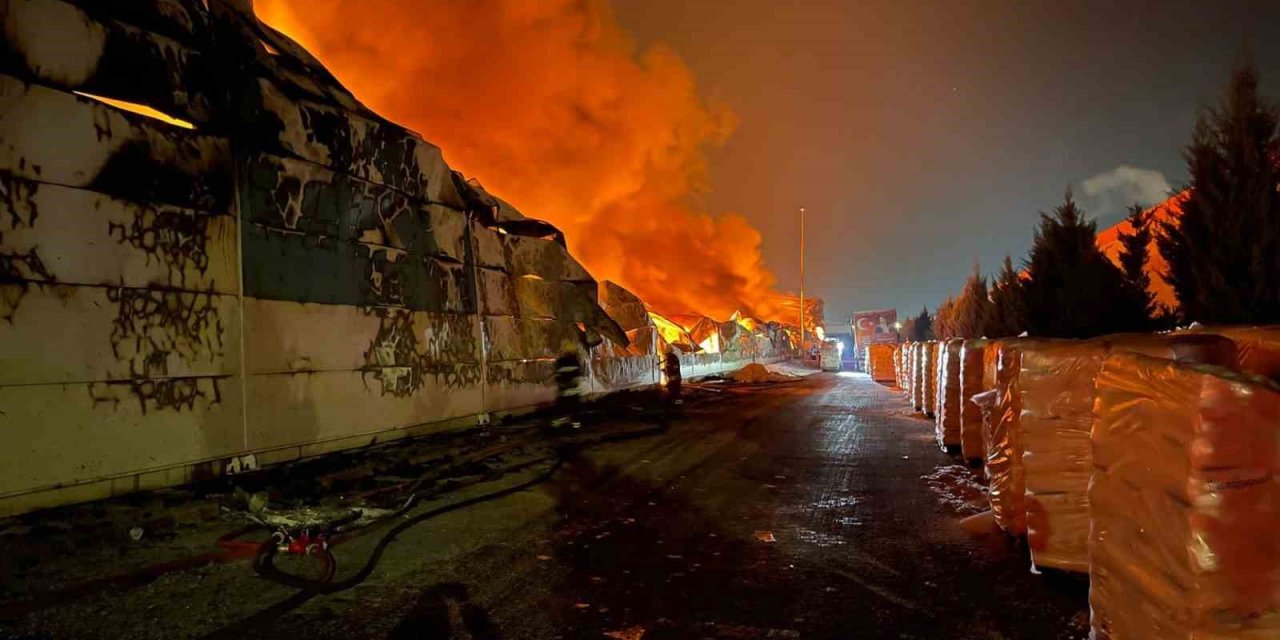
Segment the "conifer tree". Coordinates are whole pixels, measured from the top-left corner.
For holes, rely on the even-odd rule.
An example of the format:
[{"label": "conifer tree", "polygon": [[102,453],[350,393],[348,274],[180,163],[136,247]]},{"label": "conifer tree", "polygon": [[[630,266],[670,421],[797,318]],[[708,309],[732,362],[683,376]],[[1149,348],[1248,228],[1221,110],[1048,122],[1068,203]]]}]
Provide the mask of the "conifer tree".
[{"label": "conifer tree", "polygon": [[914,341],[924,341],[934,339],[932,324],[933,324],[933,318],[929,313],[927,307],[923,307],[920,314],[911,319],[912,332],[909,338]]},{"label": "conifer tree", "polygon": [[953,322],[953,316],[955,304],[955,299],[949,295],[938,307],[935,312],[932,325],[935,338],[941,340],[956,337]]},{"label": "conifer tree", "polygon": [[1135,204],[1130,208],[1126,219],[1134,231],[1130,233],[1120,233],[1119,238],[1121,246],[1119,257],[1120,266],[1128,293],[1134,300],[1128,304],[1139,306],[1144,309],[1147,317],[1151,318],[1157,312],[1157,306],[1153,295],[1150,290],[1150,278],[1147,272],[1148,248],[1151,241],[1151,228],[1142,206]]},{"label": "conifer tree", "polygon": [[1026,328],[1023,284],[1018,273],[1014,268],[1010,257],[1006,256],[1001,270],[990,288],[991,313],[985,333],[988,338],[1010,337],[1020,335]]},{"label": "conifer tree", "polygon": [[1050,215],[1042,213],[1027,263],[1029,281],[1024,285],[1027,329],[1032,336],[1082,338],[1118,331],[1139,330],[1146,324],[1146,310],[1136,306],[1125,285],[1123,274],[1096,247],[1096,223],[1087,219],[1068,191],[1062,204]]},{"label": "conifer tree", "polygon": [[992,304],[989,294],[986,279],[981,275],[979,265],[975,262],[973,271],[966,281],[952,309],[950,324],[954,337],[967,338],[978,338],[985,335],[993,313]]},{"label": "conifer tree", "polygon": [[1276,167],[1280,146],[1277,134],[1278,113],[1276,107],[1259,96],[1257,74],[1250,65],[1236,70],[1220,106],[1200,116],[1185,156],[1190,177],[1190,194],[1177,221],[1163,225],[1157,245],[1170,266],[1166,277],[1175,291],[1184,320],[1206,323],[1263,323],[1280,321],[1280,180]]}]

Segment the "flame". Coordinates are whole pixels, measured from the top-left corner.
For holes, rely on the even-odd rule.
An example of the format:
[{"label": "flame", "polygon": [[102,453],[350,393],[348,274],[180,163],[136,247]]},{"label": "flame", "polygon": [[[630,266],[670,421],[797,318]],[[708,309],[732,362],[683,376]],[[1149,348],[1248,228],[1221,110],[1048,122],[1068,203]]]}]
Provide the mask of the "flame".
[{"label": "flame", "polygon": [[603,0],[255,0],[258,17],[307,46],[358,98],[380,113],[415,130],[443,148],[451,165],[534,217],[545,219],[563,229],[571,250],[599,280],[613,280],[641,297],[650,307],[670,313],[694,312],[723,319],[739,309],[755,317],[783,320],[771,300],[775,279],[760,257],[761,234],[738,214],[712,215],[691,203],[708,189],[706,152],[722,143],[735,127],[736,117],[729,109],[704,101],[689,69],[671,48],[659,44],[638,51]]},{"label": "flame", "polygon": [[146,105],[97,95],[79,91],[73,91],[74,94],[106,104],[115,108],[151,118],[170,125],[191,130],[196,129],[192,123],[174,117]]}]

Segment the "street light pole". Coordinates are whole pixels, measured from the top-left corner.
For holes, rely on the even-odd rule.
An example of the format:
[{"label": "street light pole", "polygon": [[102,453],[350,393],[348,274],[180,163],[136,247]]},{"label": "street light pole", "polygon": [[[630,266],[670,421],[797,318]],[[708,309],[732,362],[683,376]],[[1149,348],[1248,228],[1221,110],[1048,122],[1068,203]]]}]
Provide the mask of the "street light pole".
[{"label": "street light pole", "polygon": [[800,347],[802,354],[802,362],[804,359],[804,334],[805,330],[804,323],[805,310],[804,301],[804,247],[805,235],[804,230],[805,208],[800,207],[800,256],[799,260],[800,270],[799,322]]}]

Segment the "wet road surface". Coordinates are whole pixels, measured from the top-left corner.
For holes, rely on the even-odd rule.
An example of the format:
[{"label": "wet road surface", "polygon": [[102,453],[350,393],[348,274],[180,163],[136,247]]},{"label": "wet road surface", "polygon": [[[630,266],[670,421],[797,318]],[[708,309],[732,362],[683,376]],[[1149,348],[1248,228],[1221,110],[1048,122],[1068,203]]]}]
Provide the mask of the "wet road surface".
[{"label": "wet road surface", "polygon": [[[350,591],[292,604],[250,626],[253,637],[455,638],[1087,638],[1086,585],[1077,578],[1030,574],[1025,551],[1000,534],[969,535],[957,523],[974,505],[933,491],[923,477],[954,472],[955,461],[933,445],[931,422],[910,415],[900,394],[857,375],[820,374],[792,383],[724,392],[688,403],[685,414],[663,435],[594,447],[569,457],[548,483],[434,519],[398,536],[369,580]],[[32,637],[168,637],[242,634],[244,619],[287,600],[294,591],[258,578],[243,562],[169,575],[143,587],[42,612],[6,633]],[[365,539],[335,550],[341,575],[363,562],[374,541]],[[470,490],[475,495],[521,481],[515,473]]]}]

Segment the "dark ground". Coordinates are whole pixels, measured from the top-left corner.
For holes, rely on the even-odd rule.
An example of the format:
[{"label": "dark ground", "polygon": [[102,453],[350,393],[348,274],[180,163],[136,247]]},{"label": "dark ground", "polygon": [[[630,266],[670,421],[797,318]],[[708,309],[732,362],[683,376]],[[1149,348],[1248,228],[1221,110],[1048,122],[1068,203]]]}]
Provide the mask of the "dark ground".
[{"label": "dark ground", "polygon": [[[968,534],[957,521],[983,508],[968,473],[933,445],[931,422],[911,416],[899,393],[852,374],[820,374],[796,382],[695,394],[667,433],[559,454],[567,459],[550,480],[529,489],[428,520],[398,535],[368,580],[346,592],[307,599],[255,575],[248,560],[214,563],[144,579],[77,587],[88,580],[216,549],[210,541],[244,522],[241,515],[216,507],[228,497],[187,494],[69,510],[1,522],[0,637],[135,638],[220,637],[363,638],[746,638],[1087,638],[1087,586],[1082,580],[1030,573],[1025,551],[999,533]],[[551,447],[530,444],[437,484],[449,490],[411,513],[518,484],[548,470]],[[169,523],[135,542],[102,524],[109,533],[75,535],[87,509],[98,516],[112,511]],[[336,492],[369,488],[343,485],[342,478],[389,472],[371,460],[409,457],[403,444],[395,455],[377,452],[343,459],[349,473],[323,468],[328,505]],[[356,571],[389,527],[375,527],[334,549],[339,579]],[[584,427],[583,433],[645,428],[645,413],[622,402],[602,413],[620,418]],[[281,560],[283,568],[315,571],[303,561]],[[470,452],[509,439],[489,433],[490,442],[463,448]]]}]

